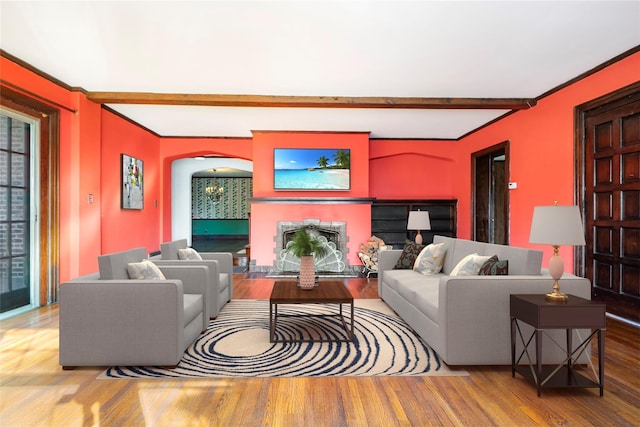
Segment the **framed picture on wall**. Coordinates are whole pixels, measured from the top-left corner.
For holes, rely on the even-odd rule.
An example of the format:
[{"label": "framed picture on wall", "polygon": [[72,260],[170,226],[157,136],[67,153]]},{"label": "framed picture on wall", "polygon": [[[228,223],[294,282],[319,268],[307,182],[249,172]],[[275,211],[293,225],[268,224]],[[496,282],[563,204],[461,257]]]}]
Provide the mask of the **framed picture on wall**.
[{"label": "framed picture on wall", "polygon": [[125,154],[121,154],[121,209],[127,209],[142,210],[144,206],[144,165],[143,160]]}]

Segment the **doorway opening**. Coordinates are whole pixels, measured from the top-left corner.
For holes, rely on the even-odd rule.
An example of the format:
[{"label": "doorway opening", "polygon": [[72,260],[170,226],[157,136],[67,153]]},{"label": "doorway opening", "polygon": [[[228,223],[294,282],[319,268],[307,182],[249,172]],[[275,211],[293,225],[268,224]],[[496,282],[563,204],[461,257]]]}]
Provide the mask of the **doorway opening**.
[{"label": "doorway opening", "polygon": [[38,277],[38,265],[32,261],[37,260],[38,244],[38,234],[33,232],[36,227],[39,206],[37,168],[38,153],[35,141],[39,139],[39,129],[38,122],[27,116],[2,108],[0,112],[0,163],[2,171],[0,175],[0,313],[4,316],[11,315],[13,311],[33,308],[38,306],[38,297],[39,287],[32,277]]},{"label": "doorway opening", "polygon": [[57,301],[58,291],[59,239],[59,111],[55,108],[8,88],[3,87],[0,98],[2,120],[0,184],[0,283],[2,290],[0,319],[4,319],[30,309]]},{"label": "doorway opening", "polygon": [[507,141],[471,154],[472,174],[472,234],[473,240],[482,242],[509,245],[509,192],[508,188],[509,164],[509,142]]}]

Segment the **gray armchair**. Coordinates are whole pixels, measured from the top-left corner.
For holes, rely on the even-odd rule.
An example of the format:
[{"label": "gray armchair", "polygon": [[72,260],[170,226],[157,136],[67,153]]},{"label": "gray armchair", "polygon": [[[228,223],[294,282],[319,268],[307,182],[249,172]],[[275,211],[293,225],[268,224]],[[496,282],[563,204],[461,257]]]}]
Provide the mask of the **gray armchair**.
[{"label": "gray armchair", "polygon": [[211,290],[209,293],[209,314],[213,319],[217,316],[224,305],[231,300],[233,293],[233,257],[231,253],[219,252],[198,252],[203,260],[181,260],[179,257],[179,250],[188,248],[187,239],[181,239],[161,244],[161,253],[159,257],[153,257],[153,262],[159,265],[205,265],[209,267],[210,273],[210,286]]},{"label": "gray armchair", "polygon": [[206,302],[207,290],[204,285],[209,279],[209,269],[203,266],[160,266],[167,280],[149,279],[140,280],[127,278],[126,265],[130,262],[138,262],[146,257],[145,247],[131,250],[99,257],[100,272],[78,278],[60,285],[59,361],[65,370],[80,366],[176,366],[186,350],[208,325],[208,312]]}]

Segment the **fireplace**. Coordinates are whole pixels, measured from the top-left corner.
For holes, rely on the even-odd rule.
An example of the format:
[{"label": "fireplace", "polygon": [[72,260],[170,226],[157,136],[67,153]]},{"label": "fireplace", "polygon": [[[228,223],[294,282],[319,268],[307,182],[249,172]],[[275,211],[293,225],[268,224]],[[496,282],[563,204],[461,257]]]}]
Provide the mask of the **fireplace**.
[{"label": "fireplace", "polygon": [[274,267],[277,272],[299,272],[299,259],[287,251],[286,247],[291,238],[299,229],[304,228],[308,232],[317,236],[324,242],[327,247],[327,252],[324,257],[315,259],[316,273],[339,273],[344,272],[347,268],[347,262],[346,257],[347,249],[346,245],[348,240],[345,222],[323,222],[318,219],[304,219],[303,221],[293,222],[278,222],[276,233],[274,239],[276,243],[275,248],[275,258]]}]

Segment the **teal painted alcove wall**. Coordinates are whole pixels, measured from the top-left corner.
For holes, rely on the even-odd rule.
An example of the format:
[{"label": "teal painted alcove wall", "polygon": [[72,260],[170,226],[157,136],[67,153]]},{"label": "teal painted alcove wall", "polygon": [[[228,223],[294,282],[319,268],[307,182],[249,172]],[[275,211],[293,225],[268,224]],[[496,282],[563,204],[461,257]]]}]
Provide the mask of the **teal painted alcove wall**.
[{"label": "teal painted alcove wall", "polygon": [[192,235],[249,235],[249,228],[248,219],[194,219],[192,222]]}]

